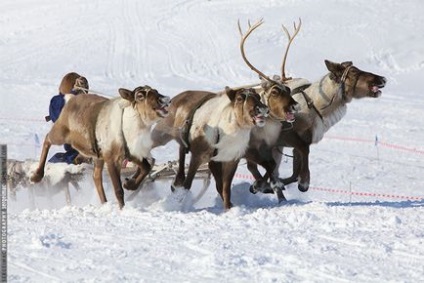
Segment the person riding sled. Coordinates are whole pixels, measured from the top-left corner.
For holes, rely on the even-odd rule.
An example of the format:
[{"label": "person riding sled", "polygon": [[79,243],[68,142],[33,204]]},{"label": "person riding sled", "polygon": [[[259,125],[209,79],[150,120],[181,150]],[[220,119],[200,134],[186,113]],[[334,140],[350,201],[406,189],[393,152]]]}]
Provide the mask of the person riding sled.
[{"label": "person riding sled", "polygon": [[[65,104],[65,94],[72,94],[76,95],[83,94],[87,94],[89,87],[88,82],[86,78],[74,72],[65,75],[63,78],[59,87],[59,94],[53,96],[50,101],[49,110],[49,115],[45,117],[46,121],[56,122]],[[82,157],[77,150],[73,148],[68,144],[64,144],[65,152],[59,152],[53,155],[48,162],[56,163],[79,164],[83,162],[87,162],[86,158]]]}]

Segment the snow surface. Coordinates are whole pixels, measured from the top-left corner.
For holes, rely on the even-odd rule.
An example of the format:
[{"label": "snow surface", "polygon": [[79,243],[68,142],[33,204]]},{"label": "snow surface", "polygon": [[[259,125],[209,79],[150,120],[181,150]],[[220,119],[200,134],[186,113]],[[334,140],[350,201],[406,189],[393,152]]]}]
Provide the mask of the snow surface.
[{"label": "snow surface", "polygon": [[[215,90],[257,82],[257,76],[243,63],[239,50],[238,18],[242,24],[264,17],[265,24],[249,38],[246,48],[249,58],[259,69],[270,75],[279,73],[283,49],[287,42],[280,25],[290,26],[301,17],[303,23],[302,30],[293,44],[287,63],[288,75],[316,81],[326,73],[324,59],[340,62],[351,60],[359,68],[385,76],[389,80],[381,98],[352,101],[345,117],[329,131],[321,142],[310,149],[311,189],[301,194],[295,184],[288,186],[285,193],[289,201],[278,205],[274,195],[251,195],[248,190],[249,176],[243,163],[239,167],[232,192],[234,208],[225,213],[212,182],[204,196],[196,200],[203,182],[198,179],[183,206],[175,201],[180,193],[170,194],[170,181],[161,180],[146,187],[120,212],[108,184],[109,204],[100,205],[90,176],[83,182],[81,191],[71,189],[72,205],[66,205],[64,191],[53,192],[47,188],[21,188],[16,200],[8,199],[8,278],[10,282],[420,282],[424,277],[424,182],[422,177],[424,165],[424,119],[420,118],[424,110],[423,88],[424,50],[424,1],[313,0],[162,0],[92,1],[2,0],[0,4],[0,144],[8,144],[8,158],[22,160],[39,158],[40,144],[52,124],[44,122],[50,98],[55,95],[62,76],[73,70],[87,77],[92,89],[109,96],[117,96],[117,89],[148,84],[171,96],[188,89]],[[175,142],[152,151],[158,163],[177,159]],[[291,163],[290,158],[280,166],[281,175],[289,175]],[[49,171],[52,176],[63,174],[63,166],[53,167]]]}]

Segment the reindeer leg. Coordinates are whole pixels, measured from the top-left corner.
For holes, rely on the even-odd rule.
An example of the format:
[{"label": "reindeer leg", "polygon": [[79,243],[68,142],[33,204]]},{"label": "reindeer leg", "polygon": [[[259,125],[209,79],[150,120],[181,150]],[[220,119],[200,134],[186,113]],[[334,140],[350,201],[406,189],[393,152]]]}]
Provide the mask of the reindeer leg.
[{"label": "reindeer leg", "polygon": [[124,183],[124,188],[128,190],[137,190],[141,183],[150,172],[151,172],[152,168],[151,164],[149,163],[147,159],[143,158],[142,162],[136,161],[134,162],[138,165],[136,173],[129,179],[127,178]]},{"label": "reindeer leg", "polygon": [[49,135],[51,134],[47,134],[44,140],[42,151],[38,167],[31,177],[30,180],[35,183],[40,182],[44,176],[44,170],[47,159],[47,156],[50,148],[52,144],[49,139],[50,138]]},{"label": "reindeer leg", "polygon": [[175,178],[173,183],[171,187],[171,190],[174,191],[176,187],[180,187],[183,186],[184,183],[186,178],[185,173],[185,164],[186,152],[186,148],[185,146],[181,144],[179,148],[179,153],[178,170]]},{"label": "reindeer leg", "polygon": [[[247,159],[247,167],[255,179],[254,183],[250,186],[249,191],[254,194],[258,192],[262,192],[266,191],[267,187],[266,178],[264,178],[258,169],[257,163],[255,162],[251,159]],[[263,166],[263,164],[261,161],[261,165]]]},{"label": "reindeer leg", "polygon": [[283,190],[285,190],[284,185],[280,180],[278,177],[274,176],[271,177],[270,188],[273,190],[271,191],[277,195],[278,203],[280,203],[284,201],[286,201],[286,199],[283,193]]},{"label": "reindeer leg", "polygon": [[116,198],[118,202],[119,208],[121,209],[125,206],[124,199],[124,193],[120,177],[120,172],[121,162],[114,162],[113,160],[108,160],[107,163],[106,161],[108,170],[114,189]]},{"label": "reindeer leg", "polygon": [[104,165],[104,161],[101,159],[95,159],[94,161],[94,165],[93,178],[97,191],[101,203],[103,204],[107,201],[104,190],[103,186],[102,177],[102,173]]},{"label": "reindeer leg", "polygon": [[223,162],[222,165],[222,187],[223,191],[222,193],[224,204],[225,211],[226,210],[228,210],[233,206],[231,202],[231,186],[233,178],[237,169],[238,164],[239,160],[235,160],[237,161]]},{"label": "reindeer leg", "polygon": [[306,147],[299,148],[299,153],[297,158],[301,160],[296,162],[301,164],[298,167],[300,172],[297,174],[299,175],[298,186],[299,191],[304,192],[308,191],[310,182],[309,160],[309,146],[304,146]]},{"label": "reindeer leg", "polygon": [[223,196],[223,185],[221,175],[222,177],[222,168],[221,163],[212,161],[209,161],[208,166],[215,180],[216,186],[217,191],[221,197],[222,201],[224,199]]},{"label": "reindeer leg", "polygon": [[186,178],[185,179],[183,185],[186,190],[190,190],[193,181],[198,169],[202,163],[202,159],[201,156],[193,155],[190,161],[189,167]]},{"label": "reindeer leg", "polygon": [[44,176],[44,170],[47,159],[47,156],[50,148],[52,144],[57,145],[61,145],[65,143],[65,139],[67,135],[66,130],[68,129],[63,128],[59,125],[58,124],[54,124],[52,128],[48,134],[46,136],[44,140],[41,156],[40,157],[39,166],[31,177],[30,180],[35,183],[40,182],[41,180]]},{"label": "reindeer leg", "polygon": [[139,187],[137,186],[136,185],[136,180],[140,175],[142,173],[142,169],[141,169],[140,165],[137,164],[136,172],[130,177],[132,178],[125,178],[125,180],[123,184],[123,187],[128,190],[135,190]]}]

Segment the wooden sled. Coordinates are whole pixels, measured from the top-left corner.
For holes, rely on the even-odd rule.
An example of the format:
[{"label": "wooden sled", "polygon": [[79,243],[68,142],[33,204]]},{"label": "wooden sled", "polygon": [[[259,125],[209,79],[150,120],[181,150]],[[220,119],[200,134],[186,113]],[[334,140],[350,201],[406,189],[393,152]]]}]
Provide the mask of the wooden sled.
[{"label": "wooden sled", "polygon": [[[93,168],[92,164],[70,165],[63,163],[47,163],[46,166],[45,176],[41,182],[36,184],[30,182],[30,176],[37,165],[39,161],[31,160],[22,161],[16,160],[7,160],[7,188],[11,199],[17,201],[17,191],[21,189],[28,189],[29,198],[34,199],[36,195],[42,196],[49,195],[56,195],[64,191],[67,205],[72,205],[70,190],[72,186],[77,191],[83,187],[81,183],[87,180],[88,177],[91,182]],[[168,161],[167,163],[154,165],[151,172],[143,181],[137,190],[133,191],[126,191],[126,201],[131,201],[138,195],[146,184],[159,180],[174,180],[178,166],[178,161]],[[203,179],[203,185],[199,194],[193,199],[196,203],[205,193],[210,183],[210,173],[206,163],[198,169],[196,179]],[[126,167],[121,169],[121,178],[124,179],[129,177],[135,173],[136,167]],[[50,172],[53,172],[61,177],[53,177]],[[61,174],[57,174],[58,169],[62,171]]]}]

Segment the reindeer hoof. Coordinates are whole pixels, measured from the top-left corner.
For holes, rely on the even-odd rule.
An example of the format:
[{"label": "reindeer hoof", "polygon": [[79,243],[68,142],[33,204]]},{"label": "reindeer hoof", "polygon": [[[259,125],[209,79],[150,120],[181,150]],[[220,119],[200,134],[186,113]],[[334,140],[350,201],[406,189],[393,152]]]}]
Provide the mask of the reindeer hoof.
[{"label": "reindeer hoof", "polygon": [[255,194],[258,192],[254,185],[251,185],[249,189],[250,193]]},{"label": "reindeer hoof", "polygon": [[278,198],[278,202],[279,204],[283,202],[287,201],[287,200],[283,195],[282,198]]},{"label": "reindeer hoof", "polygon": [[284,183],[279,180],[281,179],[277,179],[277,181],[271,181],[269,185],[271,189],[275,190],[274,191],[278,189],[279,190],[285,190],[285,188]]},{"label": "reindeer hoof", "polygon": [[273,194],[274,192],[274,190],[270,187],[269,186],[265,188],[262,190],[262,193],[267,194]]},{"label": "reindeer hoof", "polygon": [[309,188],[309,185],[305,185],[299,184],[298,186],[298,190],[302,192],[307,192]]},{"label": "reindeer hoof", "polygon": [[258,193],[256,192],[268,193],[272,193],[274,192],[270,185],[270,184],[263,180],[256,180],[250,187],[249,191],[254,194]]},{"label": "reindeer hoof", "polygon": [[224,208],[225,212],[228,212],[233,206],[234,205],[230,202],[229,204],[224,204]]},{"label": "reindeer hoof", "polygon": [[44,173],[41,173],[37,171],[38,172],[36,172],[31,176],[30,181],[34,183],[37,183],[41,181],[44,176]]},{"label": "reindeer hoof", "polygon": [[134,179],[126,179],[123,185],[124,188],[131,191],[134,191],[138,189],[138,187]]}]

